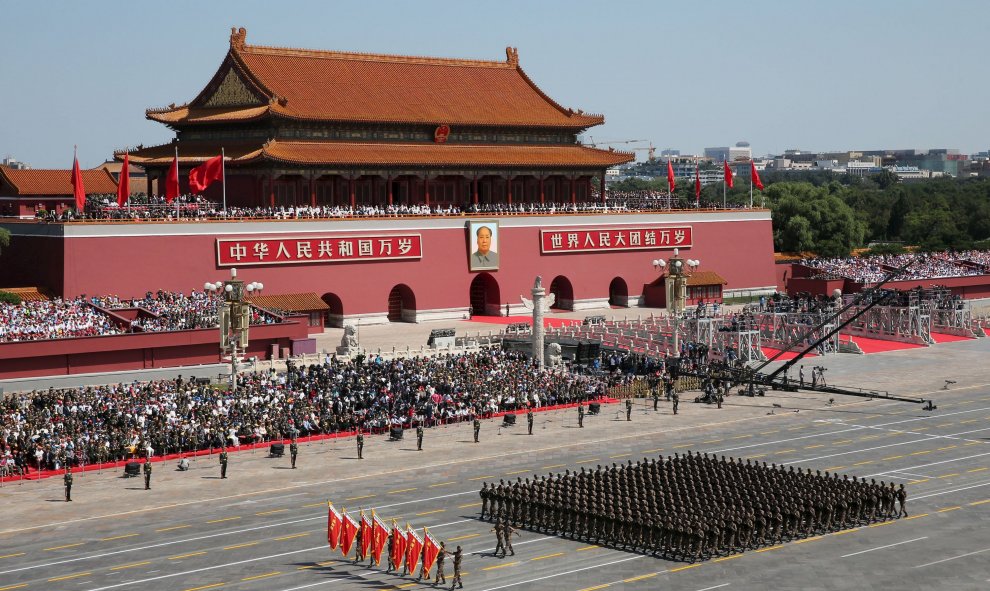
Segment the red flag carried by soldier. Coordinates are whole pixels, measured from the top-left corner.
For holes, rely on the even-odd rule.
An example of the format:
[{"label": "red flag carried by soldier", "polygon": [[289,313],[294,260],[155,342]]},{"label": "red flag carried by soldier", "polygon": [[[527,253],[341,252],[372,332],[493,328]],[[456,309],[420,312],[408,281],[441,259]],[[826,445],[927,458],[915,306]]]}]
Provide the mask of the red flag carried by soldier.
[{"label": "red flag carried by soldier", "polygon": [[335,549],[337,548],[341,538],[342,524],[342,517],[328,500],[328,543],[331,549]]},{"label": "red flag carried by soldier", "polygon": [[360,516],[361,539],[360,546],[361,544],[360,553],[362,556],[367,557],[372,543],[372,522],[362,510]]},{"label": "red flag carried by soldier", "polygon": [[410,573],[414,573],[422,550],[423,542],[407,524],[406,547],[406,559],[407,567]]},{"label": "red flag carried by soldier", "polygon": [[347,557],[350,553],[358,530],[359,524],[344,511],[343,515],[341,531],[340,546],[343,556]]},{"label": "red flag carried by soldier", "polygon": [[387,526],[378,516],[373,513],[372,538],[371,548],[372,558],[376,565],[380,565],[382,553],[386,543],[389,531]]},{"label": "red flag carried by soldier", "polygon": [[435,563],[440,550],[440,543],[429,533],[428,529],[424,528],[423,574],[427,578],[429,577],[429,573]]},{"label": "red flag carried by soldier", "polygon": [[406,544],[406,537],[393,520],[392,536],[393,536],[391,558],[396,570],[403,564],[405,558]]}]

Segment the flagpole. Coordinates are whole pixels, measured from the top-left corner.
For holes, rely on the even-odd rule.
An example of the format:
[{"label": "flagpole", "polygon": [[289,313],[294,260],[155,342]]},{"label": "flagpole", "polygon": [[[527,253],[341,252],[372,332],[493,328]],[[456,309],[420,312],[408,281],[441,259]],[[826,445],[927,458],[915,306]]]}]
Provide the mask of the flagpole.
[{"label": "flagpole", "polygon": [[[176,144],[175,149],[175,160],[176,166],[177,180],[178,182],[178,149]],[[176,202],[176,218],[178,222],[179,216],[179,196],[177,195],[175,200]],[[166,186],[166,192],[169,190]]]},{"label": "flagpole", "polygon": [[749,208],[752,209],[753,207],[753,167],[755,166],[751,160],[750,188],[750,193]]},{"label": "flagpole", "polygon": [[727,179],[725,173],[727,168],[727,162],[724,162],[723,171],[723,209],[727,209],[727,200],[726,196],[727,192]]},{"label": "flagpole", "polygon": [[224,149],[222,146],[221,150],[222,178],[223,206],[223,210],[226,215],[226,192],[225,169],[225,162]]}]

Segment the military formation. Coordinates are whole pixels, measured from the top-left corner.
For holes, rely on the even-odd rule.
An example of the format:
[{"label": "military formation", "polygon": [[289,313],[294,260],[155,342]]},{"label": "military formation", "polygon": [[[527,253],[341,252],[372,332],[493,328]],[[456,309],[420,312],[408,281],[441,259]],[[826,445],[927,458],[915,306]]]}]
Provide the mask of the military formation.
[{"label": "military formation", "polygon": [[738,459],[688,453],[637,462],[543,476],[508,483],[482,484],[482,518],[493,521],[503,556],[507,528],[518,527],[640,553],[693,562],[907,515],[905,486],[843,476]]}]

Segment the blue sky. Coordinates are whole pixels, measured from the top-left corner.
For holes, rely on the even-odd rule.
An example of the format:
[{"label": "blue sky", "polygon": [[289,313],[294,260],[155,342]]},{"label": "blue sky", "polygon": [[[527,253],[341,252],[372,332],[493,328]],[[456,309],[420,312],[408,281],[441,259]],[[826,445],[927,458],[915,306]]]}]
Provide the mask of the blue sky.
[{"label": "blue sky", "polygon": [[78,144],[82,166],[96,166],[120,146],[166,142],[172,137],[165,127],[144,119],[145,108],[190,101],[211,77],[225,55],[231,26],[247,27],[249,44],[504,60],[506,45],[518,47],[522,67],[547,93],[566,106],[606,114],[606,124],[589,132],[597,141],[640,139],[690,152],[747,139],[756,155],[796,148],[812,150],[951,147],[967,152],[990,149],[990,78],[987,74],[986,31],[990,30],[990,2],[975,0],[944,2],[909,0],[760,1],[608,1],[500,0],[496,2],[396,1],[243,1],[91,2],[6,2],[0,12],[0,156],[10,155],[37,167],[69,167],[73,144]]}]

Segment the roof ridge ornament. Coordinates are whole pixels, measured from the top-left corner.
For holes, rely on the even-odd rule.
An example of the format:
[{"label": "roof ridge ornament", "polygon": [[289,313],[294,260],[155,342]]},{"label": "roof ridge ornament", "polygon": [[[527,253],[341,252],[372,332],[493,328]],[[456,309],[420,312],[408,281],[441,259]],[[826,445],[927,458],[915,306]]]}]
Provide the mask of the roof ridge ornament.
[{"label": "roof ridge ornament", "polygon": [[232,49],[241,51],[245,49],[246,43],[246,28],[242,27],[241,28],[231,27],[230,44],[230,48]]},{"label": "roof ridge ornament", "polygon": [[507,63],[512,66],[518,66],[519,62],[518,49],[514,47],[508,46],[506,48]]}]

